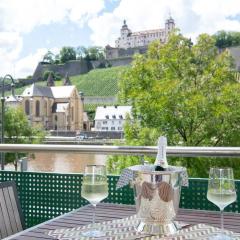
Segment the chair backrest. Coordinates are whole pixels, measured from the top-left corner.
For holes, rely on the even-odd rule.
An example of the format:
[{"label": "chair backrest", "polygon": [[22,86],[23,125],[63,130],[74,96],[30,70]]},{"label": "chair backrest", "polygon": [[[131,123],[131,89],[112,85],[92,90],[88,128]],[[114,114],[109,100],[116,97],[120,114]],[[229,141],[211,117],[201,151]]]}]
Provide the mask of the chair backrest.
[{"label": "chair backrest", "polygon": [[14,181],[8,181],[0,183],[0,239],[2,239],[8,236],[18,232],[24,229],[26,227],[25,226],[19,200],[18,198],[16,185]]}]

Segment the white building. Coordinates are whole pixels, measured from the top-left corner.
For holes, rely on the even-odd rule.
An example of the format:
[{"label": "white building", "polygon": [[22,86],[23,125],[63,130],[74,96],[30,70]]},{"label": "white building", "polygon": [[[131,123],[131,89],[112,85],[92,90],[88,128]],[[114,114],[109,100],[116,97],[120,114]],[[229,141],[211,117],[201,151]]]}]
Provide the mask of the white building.
[{"label": "white building", "polygon": [[132,107],[130,106],[105,106],[103,107],[97,107],[95,117],[95,131],[123,131],[123,128],[127,115],[131,115],[131,111]]},{"label": "white building", "polygon": [[147,30],[146,31],[132,32],[128,27],[126,23],[126,20],[124,20],[124,23],[120,31],[120,36],[115,42],[115,47],[118,48],[124,48],[124,49],[137,47],[141,47],[149,45],[152,41],[156,40],[160,40],[164,44],[167,40],[168,35],[175,27],[174,19],[171,17],[165,21],[165,28],[161,29]]}]

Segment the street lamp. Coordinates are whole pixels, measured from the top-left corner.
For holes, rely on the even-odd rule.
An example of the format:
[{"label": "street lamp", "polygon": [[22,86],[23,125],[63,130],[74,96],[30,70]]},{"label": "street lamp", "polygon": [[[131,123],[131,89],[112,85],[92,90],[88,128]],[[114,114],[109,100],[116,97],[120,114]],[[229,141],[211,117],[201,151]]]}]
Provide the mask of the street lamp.
[{"label": "street lamp", "polygon": [[[3,77],[5,78],[2,78],[2,89],[1,106],[1,143],[4,143],[4,123],[5,107],[5,81],[6,79],[10,79],[12,83],[11,84],[12,95],[14,96],[14,90],[15,82],[12,76],[8,74]],[[0,156],[1,158],[1,170],[4,170],[5,158],[4,152],[1,152]]]}]

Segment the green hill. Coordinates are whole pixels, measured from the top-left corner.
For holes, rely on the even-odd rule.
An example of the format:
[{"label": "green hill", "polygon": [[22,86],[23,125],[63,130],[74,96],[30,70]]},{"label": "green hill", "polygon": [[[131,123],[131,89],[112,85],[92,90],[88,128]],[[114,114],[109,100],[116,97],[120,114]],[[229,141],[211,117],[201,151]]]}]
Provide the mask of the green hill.
[{"label": "green hill", "polygon": [[85,96],[115,96],[118,92],[118,81],[122,72],[128,67],[124,66],[120,66],[118,67],[107,68],[101,69],[95,69],[85,74],[71,77],[70,79],[72,84],[76,86],[79,91],[83,92]]},{"label": "green hill", "polygon": [[[120,66],[118,67],[106,68],[100,69],[96,69],[92,70],[86,74],[70,77],[72,84],[77,86],[78,91],[79,91],[83,92],[85,96],[115,96],[118,92],[118,82],[121,75],[128,67],[126,66]],[[23,92],[25,88],[29,87],[29,84],[28,86],[20,87],[16,87],[15,90],[15,94],[19,95]],[[38,85],[46,86],[46,81],[40,81],[35,83]],[[55,81],[55,85],[57,86],[61,86],[62,84],[62,80],[58,80],[60,81]],[[11,94],[10,90],[5,92],[6,96]]]}]

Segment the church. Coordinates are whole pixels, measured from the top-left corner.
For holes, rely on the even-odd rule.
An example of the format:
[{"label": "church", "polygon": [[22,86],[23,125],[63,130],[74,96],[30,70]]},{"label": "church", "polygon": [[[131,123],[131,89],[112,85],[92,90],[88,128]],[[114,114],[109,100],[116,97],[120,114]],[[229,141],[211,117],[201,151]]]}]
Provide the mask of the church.
[{"label": "church", "polygon": [[83,96],[79,94],[76,87],[71,84],[69,80],[67,81],[65,80],[64,86],[54,86],[54,82],[52,76],[50,76],[47,81],[47,86],[42,86],[35,84],[35,83],[25,89],[21,95],[14,98],[12,96],[6,99],[6,103],[10,106],[21,106],[26,114],[31,125],[41,125],[47,130],[59,130],[63,131],[67,130],[76,131],[81,131],[83,128]]}]

